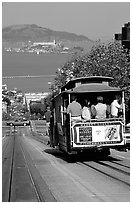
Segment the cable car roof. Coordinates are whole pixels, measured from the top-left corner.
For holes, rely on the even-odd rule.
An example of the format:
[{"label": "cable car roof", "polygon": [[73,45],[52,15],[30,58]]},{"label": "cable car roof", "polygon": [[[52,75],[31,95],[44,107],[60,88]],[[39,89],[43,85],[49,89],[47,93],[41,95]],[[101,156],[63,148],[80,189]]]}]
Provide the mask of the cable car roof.
[{"label": "cable car roof", "polygon": [[85,84],[78,87],[76,87],[72,89],[66,90],[63,92],[72,93],[77,93],[92,92],[106,92],[119,91],[117,92],[122,91],[122,89],[114,87],[109,86],[104,84],[97,83],[93,83],[91,84]]},{"label": "cable car roof", "polygon": [[83,83],[87,84],[96,83],[109,82],[113,80],[113,79],[112,77],[98,76],[91,76],[87,77],[83,77],[72,79],[64,85],[61,89],[61,91],[65,91],[63,90],[68,89],[74,88],[74,86],[76,83],[80,83],[85,84]]},{"label": "cable car roof", "polygon": [[[79,80],[84,81],[82,80],[94,81],[95,79],[101,81],[110,81],[114,79],[112,77],[100,76],[89,76],[87,77],[83,77],[75,78],[71,79],[72,83],[74,81],[81,81]],[[68,81],[68,83],[69,83],[69,82]]]}]

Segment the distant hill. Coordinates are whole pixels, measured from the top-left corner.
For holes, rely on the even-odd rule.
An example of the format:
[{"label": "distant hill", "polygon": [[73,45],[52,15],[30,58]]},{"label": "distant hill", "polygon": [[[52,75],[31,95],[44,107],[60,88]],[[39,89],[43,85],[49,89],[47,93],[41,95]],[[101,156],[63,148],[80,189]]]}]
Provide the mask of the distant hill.
[{"label": "distant hill", "polygon": [[87,50],[89,50],[93,44],[95,42],[93,41],[87,37],[82,35],[79,35],[72,33],[61,31],[56,31],[33,24],[29,25],[30,24],[24,24],[22,25],[13,25],[6,27],[2,29],[2,39],[3,45],[4,47],[11,44],[18,45],[19,43],[19,45],[24,42],[25,43],[29,41],[34,42],[36,41],[37,42],[43,41],[48,42],[55,40],[58,42],[63,43],[63,45],[72,48],[70,47],[78,46],[82,47]]}]

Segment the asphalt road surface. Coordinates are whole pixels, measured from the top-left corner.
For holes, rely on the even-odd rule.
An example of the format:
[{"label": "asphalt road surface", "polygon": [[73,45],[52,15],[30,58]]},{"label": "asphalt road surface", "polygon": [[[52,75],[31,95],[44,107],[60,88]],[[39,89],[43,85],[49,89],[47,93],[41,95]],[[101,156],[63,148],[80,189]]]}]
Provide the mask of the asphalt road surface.
[{"label": "asphalt road surface", "polygon": [[70,158],[62,152],[47,145],[48,138],[45,134],[45,121],[36,121],[34,124],[34,130],[27,126],[21,127],[17,127],[14,131],[14,127],[8,127],[4,124],[2,128],[2,201],[5,202],[130,202],[130,151],[125,152],[121,151],[111,150],[111,155],[106,159],[97,158],[97,157],[89,154],[85,155],[80,155]]}]

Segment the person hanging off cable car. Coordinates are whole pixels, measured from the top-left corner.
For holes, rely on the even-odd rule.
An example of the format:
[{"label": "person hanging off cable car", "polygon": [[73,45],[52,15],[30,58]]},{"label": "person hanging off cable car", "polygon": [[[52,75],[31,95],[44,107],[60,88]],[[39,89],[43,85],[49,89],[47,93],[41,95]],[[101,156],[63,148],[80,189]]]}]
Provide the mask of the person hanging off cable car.
[{"label": "person hanging off cable car", "polygon": [[111,117],[116,118],[120,116],[121,114],[122,116],[122,111],[123,107],[122,109],[122,104],[120,104],[121,97],[118,95],[116,95],[115,98],[111,104]]}]

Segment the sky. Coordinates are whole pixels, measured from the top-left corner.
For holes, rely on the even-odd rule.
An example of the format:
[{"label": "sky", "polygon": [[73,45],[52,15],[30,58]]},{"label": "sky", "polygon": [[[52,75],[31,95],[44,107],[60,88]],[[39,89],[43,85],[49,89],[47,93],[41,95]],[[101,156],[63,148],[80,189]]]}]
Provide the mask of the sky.
[{"label": "sky", "polygon": [[24,2],[16,2],[18,1],[9,2],[3,1],[2,6],[2,28],[12,25],[19,24],[33,24],[58,31],[64,31],[86,36],[92,40],[105,39],[112,39],[115,33],[120,33],[122,26],[130,20],[130,2],[124,2],[120,1],[112,2],[101,2],[95,1],[90,2],[86,1],[80,2],[76,1],[68,2],[61,1],[56,2],[52,1],[52,2],[46,1],[48,2],[42,1],[36,2],[32,1]]}]

